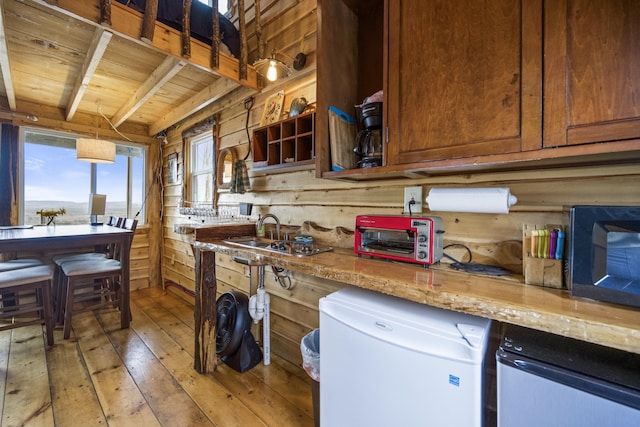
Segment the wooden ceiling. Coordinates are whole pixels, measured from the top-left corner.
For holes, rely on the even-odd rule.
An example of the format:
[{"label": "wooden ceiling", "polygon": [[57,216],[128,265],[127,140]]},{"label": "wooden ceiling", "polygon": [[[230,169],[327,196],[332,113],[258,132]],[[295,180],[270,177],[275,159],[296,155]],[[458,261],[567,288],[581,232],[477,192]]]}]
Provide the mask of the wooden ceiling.
[{"label": "wooden ceiling", "polygon": [[211,47],[191,39],[191,54],[188,59],[181,55],[180,32],[157,22],[152,43],[139,40],[142,23],[142,15],[116,2],[111,2],[111,26],[100,26],[100,0],[0,0],[0,73],[0,118],[23,118],[27,115],[49,115],[69,123],[91,124],[87,117],[105,116],[117,127],[139,129],[140,133],[153,136],[241,86],[258,89],[256,72],[249,66],[247,79],[240,81],[238,60],[221,52],[218,69],[211,69]]}]

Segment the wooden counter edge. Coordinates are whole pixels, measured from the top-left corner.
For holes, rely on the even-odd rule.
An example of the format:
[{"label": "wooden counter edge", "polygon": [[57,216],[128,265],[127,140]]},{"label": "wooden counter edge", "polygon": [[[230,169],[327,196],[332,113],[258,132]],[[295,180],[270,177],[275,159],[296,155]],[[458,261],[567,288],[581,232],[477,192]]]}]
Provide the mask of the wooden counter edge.
[{"label": "wooden counter edge", "polygon": [[205,242],[194,241],[193,247],[201,250],[217,252],[231,256],[238,256],[272,265],[283,267],[298,272],[376,291],[433,306],[476,315],[488,318],[640,354],[640,311],[632,308],[571,296],[569,291],[522,284],[521,280],[500,278],[441,269],[426,269],[415,265],[403,263],[390,263],[377,259],[360,258],[347,249],[336,249],[332,252],[305,257],[298,257],[264,251],[243,248],[217,240],[209,240]]}]

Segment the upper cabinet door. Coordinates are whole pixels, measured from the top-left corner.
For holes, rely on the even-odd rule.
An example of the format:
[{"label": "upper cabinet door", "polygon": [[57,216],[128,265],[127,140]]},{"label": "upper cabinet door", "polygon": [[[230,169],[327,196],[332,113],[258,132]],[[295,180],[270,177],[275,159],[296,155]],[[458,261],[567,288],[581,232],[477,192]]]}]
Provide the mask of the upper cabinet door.
[{"label": "upper cabinet door", "polygon": [[640,2],[636,0],[550,0],[545,2],[545,26],[544,147],[552,147],[598,142],[619,141],[640,138]]},{"label": "upper cabinet door", "polygon": [[387,3],[388,60],[386,117],[389,133],[387,164],[404,164],[424,161],[516,152],[541,148],[542,34],[542,1],[501,0],[483,1],[472,0],[456,1],[392,0]]}]

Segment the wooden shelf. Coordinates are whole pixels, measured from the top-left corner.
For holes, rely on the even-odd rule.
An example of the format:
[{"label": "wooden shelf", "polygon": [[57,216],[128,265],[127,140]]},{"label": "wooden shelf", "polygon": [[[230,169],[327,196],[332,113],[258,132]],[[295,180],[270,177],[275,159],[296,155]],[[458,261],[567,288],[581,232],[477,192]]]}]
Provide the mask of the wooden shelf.
[{"label": "wooden shelf", "polygon": [[253,172],[286,171],[301,169],[307,169],[315,165],[315,112],[310,112],[257,128],[253,132]]}]

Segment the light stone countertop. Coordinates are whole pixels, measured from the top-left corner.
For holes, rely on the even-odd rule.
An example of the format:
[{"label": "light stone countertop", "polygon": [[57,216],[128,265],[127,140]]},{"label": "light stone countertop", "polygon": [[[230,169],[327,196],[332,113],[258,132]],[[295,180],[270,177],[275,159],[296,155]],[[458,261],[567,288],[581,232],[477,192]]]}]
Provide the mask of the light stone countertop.
[{"label": "light stone countertop", "polygon": [[523,284],[520,276],[496,277],[455,271],[446,267],[426,268],[412,264],[357,257],[352,250],[337,248],[330,252],[304,257],[299,257],[257,249],[244,248],[218,240],[194,241],[194,248],[236,256],[351,285],[373,290],[429,305],[467,313],[607,346],[640,354],[640,309],[571,296],[569,291]]}]

